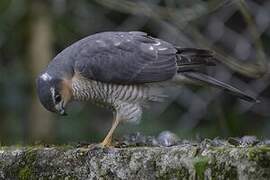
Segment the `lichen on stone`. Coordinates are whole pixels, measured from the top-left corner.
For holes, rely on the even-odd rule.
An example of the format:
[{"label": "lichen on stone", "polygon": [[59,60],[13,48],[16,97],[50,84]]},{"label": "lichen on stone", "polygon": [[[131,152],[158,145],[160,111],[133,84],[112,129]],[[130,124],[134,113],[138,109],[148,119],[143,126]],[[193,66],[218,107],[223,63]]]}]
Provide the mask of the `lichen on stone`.
[{"label": "lichen on stone", "polygon": [[216,139],[212,140],[208,139],[200,141],[191,141],[179,139],[168,146],[159,142],[155,137],[147,137],[137,134],[131,138],[131,143],[127,138],[124,142],[118,142],[116,147],[103,148],[93,145],[89,146],[83,145],[78,146],[74,145],[63,146],[30,146],[0,147],[0,179],[269,179],[270,175],[270,146],[264,141],[258,141],[252,138],[239,143],[231,144],[228,140]]}]

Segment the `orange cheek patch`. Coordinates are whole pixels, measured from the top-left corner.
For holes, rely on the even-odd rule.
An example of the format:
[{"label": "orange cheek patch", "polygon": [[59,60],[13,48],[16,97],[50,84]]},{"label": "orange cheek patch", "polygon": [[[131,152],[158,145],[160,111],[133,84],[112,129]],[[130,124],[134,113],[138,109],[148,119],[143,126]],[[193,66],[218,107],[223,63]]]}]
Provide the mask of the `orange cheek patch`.
[{"label": "orange cheek patch", "polygon": [[61,89],[60,93],[62,97],[64,100],[65,105],[71,100],[72,96],[71,81],[67,80],[63,80],[61,84]]}]

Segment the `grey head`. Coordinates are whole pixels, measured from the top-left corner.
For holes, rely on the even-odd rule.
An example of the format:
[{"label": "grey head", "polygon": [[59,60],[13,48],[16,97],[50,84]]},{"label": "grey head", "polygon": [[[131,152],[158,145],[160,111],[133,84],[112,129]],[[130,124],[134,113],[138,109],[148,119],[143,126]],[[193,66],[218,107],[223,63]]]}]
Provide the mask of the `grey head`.
[{"label": "grey head", "polygon": [[58,78],[55,78],[51,75],[46,72],[45,73],[41,73],[41,74],[38,78],[36,84],[37,84],[37,88],[38,96],[42,105],[49,111],[60,114],[61,115],[66,115],[65,110],[65,104],[64,99],[61,95],[61,84],[62,80]]}]

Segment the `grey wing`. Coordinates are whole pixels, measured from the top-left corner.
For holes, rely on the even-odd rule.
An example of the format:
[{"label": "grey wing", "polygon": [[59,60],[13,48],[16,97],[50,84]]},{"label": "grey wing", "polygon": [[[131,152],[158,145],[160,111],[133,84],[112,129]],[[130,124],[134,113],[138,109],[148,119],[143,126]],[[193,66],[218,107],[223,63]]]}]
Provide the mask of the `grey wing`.
[{"label": "grey wing", "polygon": [[164,81],[173,77],[177,73],[176,56],[177,50],[170,44],[162,40],[153,38],[142,32],[107,32],[94,35],[77,44],[79,51],[75,53],[75,70],[87,78],[104,82],[126,84],[134,84]]}]

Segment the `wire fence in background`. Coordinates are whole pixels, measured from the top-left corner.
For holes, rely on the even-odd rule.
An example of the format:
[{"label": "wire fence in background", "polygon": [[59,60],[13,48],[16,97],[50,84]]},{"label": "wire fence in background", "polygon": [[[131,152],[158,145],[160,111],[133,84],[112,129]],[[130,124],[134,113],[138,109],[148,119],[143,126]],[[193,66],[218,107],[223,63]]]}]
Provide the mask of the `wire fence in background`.
[{"label": "wire fence in background", "polygon": [[[34,68],[33,58],[28,54],[34,49],[30,44],[34,33],[31,33],[31,28],[36,27],[32,22],[37,22],[37,17],[46,17],[50,31],[50,45],[47,50],[56,54],[69,45],[85,36],[102,31],[128,31],[141,30],[179,46],[186,47],[198,47],[214,50],[220,63],[214,68],[204,69],[210,74],[218,79],[231,84],[258,98],[262,102],[255,104],[244,102],[212,88],[190,87],[185,86],[180,89],[170,91],[171,97],[168,101],[156,106],[145,115],[138,130],[152,134],[168,129],[184,136],[191,136],[195,134],[202,134],[202,136],[236,136],[246,134],[252,134],[270,137],[270,95],[269,86],[270,82],[269,73],[270,33],[270,2],[266,0],[227,0],[223,1],[215,0],[204,1],[200,0],[111,0],[80,0],[76,1],[60,0],[29,0],[10,0],[0,2],[0,66],[0,92],[3,98],[0,99],[0,136],[3,142],[9,138],[14,141],[22,141],[30,139],[31,132],[43,132],[41,139],[46,139],[46,135],[58,142],[67,142],[71,140],[90,140],[100,139],[111,125],[111,116],[100,109],[86,105],[77,105],[72,109],[69,117],[61,118],[47,114],[41,106],[34,103],[35,94],[33,77],[37,77],[37,72],[41,67]],[[36,119],[40,116],[46,119],[49,130],[40,130],[40,124]],[[30,108],[25,104],[32,104],[34,108]],[[38,65],[40,60],[36,59]]]}]

